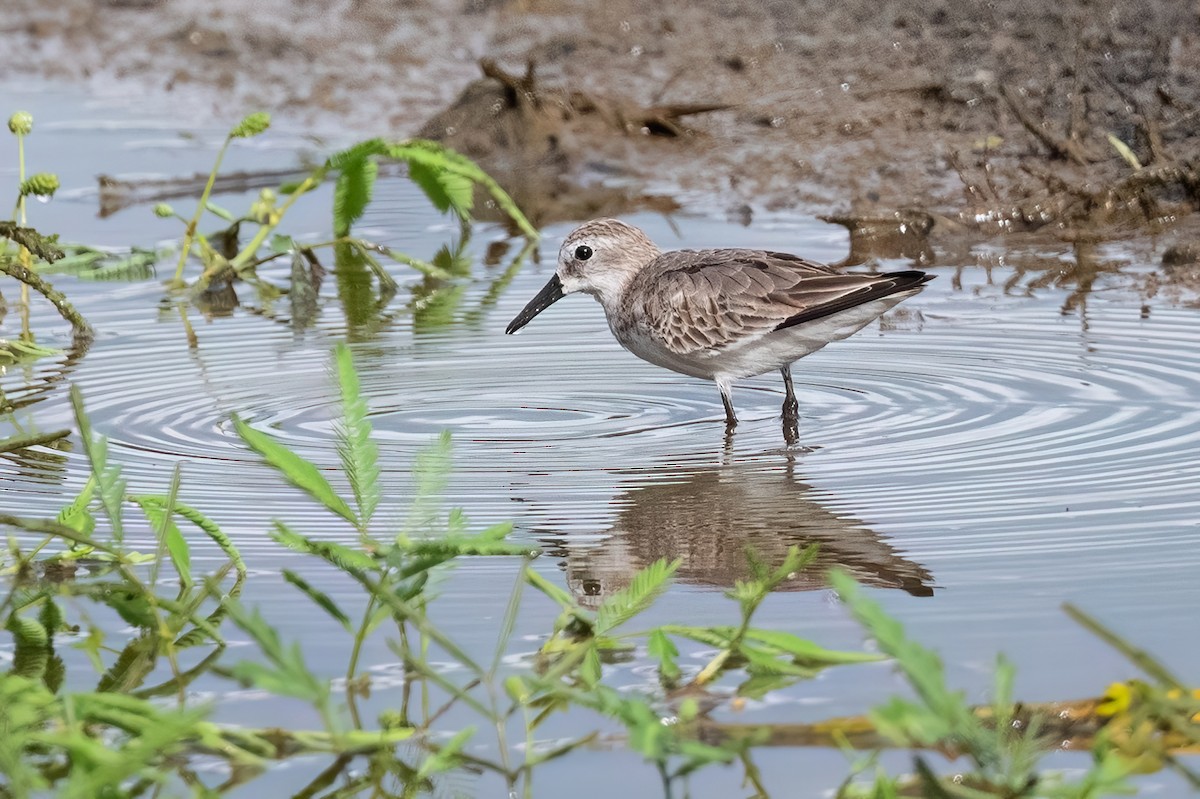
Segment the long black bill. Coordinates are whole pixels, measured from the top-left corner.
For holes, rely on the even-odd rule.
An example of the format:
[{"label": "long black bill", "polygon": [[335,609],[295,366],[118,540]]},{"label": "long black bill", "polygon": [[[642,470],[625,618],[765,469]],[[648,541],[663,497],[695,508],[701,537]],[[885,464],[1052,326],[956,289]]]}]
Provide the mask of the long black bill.
[{"label": "long black bill", "polygon": [[505,330],[506,334],[512,334],[518,331],[544,310],[564,296],[562,284],[556,273],[539,292],[510,323]]}]

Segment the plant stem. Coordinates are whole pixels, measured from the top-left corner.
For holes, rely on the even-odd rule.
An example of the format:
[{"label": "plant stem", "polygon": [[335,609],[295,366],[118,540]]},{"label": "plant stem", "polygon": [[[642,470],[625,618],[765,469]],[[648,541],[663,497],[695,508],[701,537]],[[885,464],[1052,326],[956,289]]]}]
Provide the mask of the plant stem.
[{"label": "plant stem", "polygon": [[211,171],[195,212],[186,227],[179,260],[173,281],[175,285],[183,285],[183,274],[187,258],[190,253],[193,239],[198,226],[199,220],[205,209],[224,156],[229,145],[232,140],[232,136],[227,136],[219,151],[214,165]]},{"label": "plant stem", "polygon": [[[29,341],[33,339],[30,323],[30,301],[29,284],[22,280],[21,291],[21,306],[22,332],[20,337],[24,340]],[[26,178],[26,171],[24,141],[24,135],[18,133],[17,137],[18,147],[18,185],[22,185]],[[23,227],[27,225],[27,197],[22,193],[18,196],[16,220]],[[26,270],[30,270],[32,266],[31,256],[27,248],[22,245],[19,249],[20,265]]]},{"label": "plant stem", "polygon": [[[65,320],[72,324],[76,331],[90,337],[93,329],[71,304],[63,294],[55,289],[27,265],[9,261],[0,261],[0,271],[16,279],[22,284],[23,300],[27,315],[28,304],[27,293],[30,286],[47,298]],[[23,254],[29,252],[22,248]]]},{"label": "plant stem", "polygon": [[256,252],[280,223],[288,210],[300,197],[320,183],[316,176],[310,175],[296,187],[285,202],[275,210],[267,224],[261,225],[253,238],[241,250],[230,263],[235,272],[239,272],[253,259]]},{"label": "plant stem", "polygon": [[347,703],[355,729],[361,729],[361,723],[354,694],[354,680],[363,643],[368,631],[370,620],[376,609],[376,598],[371,596],[364,611],[363,617],[355,636],[345,678],[347,689]]}]

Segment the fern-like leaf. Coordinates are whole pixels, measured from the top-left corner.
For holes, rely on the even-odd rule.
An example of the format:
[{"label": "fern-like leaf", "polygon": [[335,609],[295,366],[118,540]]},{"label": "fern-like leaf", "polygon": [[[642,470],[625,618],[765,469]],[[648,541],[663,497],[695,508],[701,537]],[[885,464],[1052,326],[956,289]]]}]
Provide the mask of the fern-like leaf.
[{"label": "fern-like leaf", "polygon": [[[95,477],[89,477],[80,493],[72,502],[61,510],[56,518],[58,523],[86,536],[90,535],[94,530],[96,522],[94,517],[89,510],[89,506],[94,495]],[[72,542],[72,547],[76,546]]]},{"label": "fern-like leaf", "polygon": [[119,467],[109,465],[107,459],[107,443],[105,438],[94,436],[90,423],[85,411],[81,393],[76,385],[70,387],[70,397],[84,449],[91,468],[91,473],[100,496],[100,501],[109,521],[113,538],[119,543],[123,541],[122,503],[125,495],[125,481],[121,479]]},{"label": "fern-like leaf", "polygon": [[665,589],[670,579],[682,563],[680,559],[669,562],[662,558],[637,573],[626,588],[608,597],[597,610],[596,635],[604,635],[645,610]]},{"label": "fern-like leaf", "polygon": [[11,670],[11,674],[32,679],[42,679],[52,653],[50,643],[50,633],[42,623],[32,618],[14,614],[9,616],[5,628],[13,635],[15,646]]},{"label": "fern-like leaf", "polygon": [[378,172],[378,165],[371,157],[365,156],[348,160],[341,164],[341,170],[334,188],[333,213],[333,229],[336,237],[348,236],[352,226],[362,215],[370,202]]},{"label": "fern-like leaf", "polygon": [[191,584],[190,559],[190,549],[176,523],[168,515],[173,508],[173,503],[162,497],[134,496],[133,500],[142,509],[155,531],[160,533],[165,546],[180,578],[185,586]]},{"label": "fern-like leaf", "polygon": [[388,146],[388,156],[410,164],[419,163],[461,176],[479,185],[490,195],[496,206],[508,215],[527,238],[535,240],[540,236],[512,199],[494,179],[470,159],[438,143],[420,139],[412,139]]},{"label": "fern-like leaf", "polygon": [[315,555],[351,574],[360,574],[373,571],[377,568],[377,563],[369,555],[336,542],[314,541],[298,534],[281,522],[277,520],[273,522],[272,538],[284,546],[296,552]]},{"label": "fern-like leaf", "polygon": [[462,175],[420,160],[412,160],[409,164],[409,176],[424,192],[433,205],[442,213],[453,210],[461,219],[469,219],[474,202],[474,184],[470,179]]},{"label": "fern-like leaf", "polygon": [[214,522],[199,511],[176,501],[174,509],[175,513],[190,522],[207,535],[216,543],[230,560],[240,579],[245,577],[247,571],[245,563],[239,551],[233,542],[223,530]]},{"label": "fern-like leaf", "polygon": [[334,513],[353,524],[358,524],[355,515],[345,502],[333,489],[315,465],[296,454],[266,434],[252,428],[239,417],[234,416],[234,423],[238,433],[246,444],[265,458],[267,462],[284,476],[287,480]]},{"label": "fern-like leaf", "polygon": [[434,532],[437,519],[440,514],[444,492],[449,480],[451,465],[451,440],[449,431],[443,431],[435,442],[419,451],[414,460],[413,472],[416,483],[415,492],[404,527],[397,541],[403,546],[411,536],[424,534],[429,535]]},{"label": "fern-like leaf", "polygon": [[337,621],[349,632],[351,631],[351,621],[345,612],[338,606],[334,600],[325,593],[313,586],[300,575],[289,569],[283,569],[282,575],[286,581],[294,586],[299,590],[315,604]]},{"label": "fern-like leaf", "polygon": [[379,482],[378,449],[372,438],[372,428],[367,418],[367,405],[361,394],[360,383],[349,348],[341,343],[336,349],[336,364],[343,408],[342,418],[336,426],[337,449],[356,501],[360,531],[366,532],[380,499],[381,489]]},{"label": "fern-like leaf", "polygon": [[836,569],[829,573],[830,583],[854,616],[869,632],[884,653],[894,658],[917,695],[934,714],[947,722],[953,730],[974,730],[978,725],[961,692],[953,692],[946,686],[943,663],[937,654],[909,638],[900,622],[887,614],[878,603],[864,595],[858,584],[844,572]]}]

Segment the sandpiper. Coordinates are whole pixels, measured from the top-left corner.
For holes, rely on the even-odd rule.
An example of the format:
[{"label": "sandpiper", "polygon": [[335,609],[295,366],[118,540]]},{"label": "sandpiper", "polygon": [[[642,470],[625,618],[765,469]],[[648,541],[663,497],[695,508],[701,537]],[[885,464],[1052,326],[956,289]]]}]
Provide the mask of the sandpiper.
[{"label": "sandpiper", "polygon": [[780,370],[786,393],[783,409],[785,432],[795,430],[798,410],[790,372],[791,363],[835,341],[848,337],[903,300],[919,292],[933,276],[914,270],[877,274],[851,274],[786,253],[747,249],[726,249],[662,251],[639,229],[615,219],[600,219],[583,224],[567,236],[560,249],[555,275],[510,323],[505,333],[516,333],[542,311],[569,293],[581,292],[593,295],[604,308],[610,328],[621,346],[646,361],[686,375],[714,380],[721,394],[729,431],[738,423],[730,396],[733,381]]}]

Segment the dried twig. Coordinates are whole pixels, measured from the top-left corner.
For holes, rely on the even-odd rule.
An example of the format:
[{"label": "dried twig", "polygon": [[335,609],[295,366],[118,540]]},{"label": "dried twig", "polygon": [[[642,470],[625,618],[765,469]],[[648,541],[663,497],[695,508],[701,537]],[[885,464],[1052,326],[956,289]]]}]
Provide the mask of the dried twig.
[{"label": "dried twig", "polygon": [[1024,128],[1048,148],[1055,157],[1071,160],[1080,165],[1087,165],[1091,159],[1081,144],[1068,138],[1056,136],[1045,130],[1017,94],[1006,85],[1001,85],[1000,94]]}]

